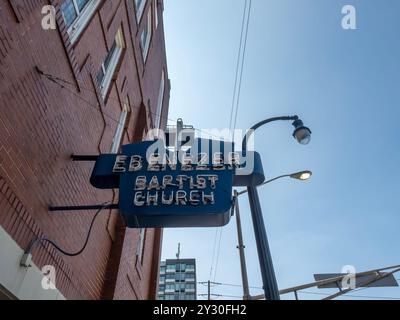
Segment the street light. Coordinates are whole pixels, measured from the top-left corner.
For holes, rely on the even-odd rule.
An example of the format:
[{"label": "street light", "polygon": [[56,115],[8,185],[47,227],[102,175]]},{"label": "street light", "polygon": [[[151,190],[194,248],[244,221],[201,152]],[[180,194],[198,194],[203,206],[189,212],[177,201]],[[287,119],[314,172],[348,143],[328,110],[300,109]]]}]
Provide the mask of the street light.
[{"label": "street light", "polygon": [[291,178],[299,180],[305,181],[311,178],[312,174],[312,172],[310,171],[304,171],[290,175]]},{"label": "street light", "polygon": [[[277,284],[274,270],[264,222],[260,203],[257,188],[258,187],[252,186],[247,187],[254,230],[261,273],[265,298],[267,300],[280,300],[279,290]],[[254,131],[266,124],[276,121],[293,121],[293,125],[295,128],[293,135],[294,137],[300,144],[305,145],[309,143],[311,139],[311,130],[305,126],[298,116],[284,116],[280,117],[270,118],[262,121],[254,125],[247,133],[243,140],[242,147],[243,152],[247,153],[247,141]],[[300,175],[305,179],[308,175]]]},{"label": "street light", "polygon": [[298,119],[293,122],[293,126],[295,126],[295,130],[293,134],[294,138],[301,144],[303,145],[307,145],[310,142],[311,138],[311,133],[312,133],[310,129],[304,126],[302,120]]},{"label": "street light", "polygon": [[[236,220],[238,239],[239,259],[240,257],[241,270],[243,290],[243,296],[244,300],[252,299],[250,293],[248,280],[246,263],[244,250],[245,248],[243,241],[240,213],[238,199],[240,195],[247,193],[247,190],[239,192],[236,190],[234,190],[234,194],[235,204],[234,206],[236,215]],[[264,182],[262,185],[265,185],[274,181],[284,178],[289,177],[296,180],[305,181],[311,178],[313,172],[306,170],[308,171],[303,171],[291,174],[282,175]]]},{"label": "street light", "polygon": [[[283,178],[289,177],[293,179],[304,181],[308,180],[311,178],[312,174],[312,172],[308,170],[303,171],[290,174],[282,175],[266,181],[260,185],[258,187],[262,186],[277,180]],[[248,190],[244,190],[240,192],[238,192],[238,195],[240,195],[244,194],[248,192]]]}]

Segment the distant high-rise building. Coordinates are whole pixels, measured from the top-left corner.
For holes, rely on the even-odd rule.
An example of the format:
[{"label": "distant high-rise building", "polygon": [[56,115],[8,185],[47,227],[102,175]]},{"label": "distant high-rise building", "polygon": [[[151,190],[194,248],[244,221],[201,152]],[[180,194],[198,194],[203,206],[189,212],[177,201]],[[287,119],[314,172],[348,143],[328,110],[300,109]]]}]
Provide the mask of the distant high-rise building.
[{"label": "distant high-rise building", "polygon": [[165,261],[161,261],[158,294],[158,300],[197,300],[196,271],[196,266],[195,259],[168,259]]}]

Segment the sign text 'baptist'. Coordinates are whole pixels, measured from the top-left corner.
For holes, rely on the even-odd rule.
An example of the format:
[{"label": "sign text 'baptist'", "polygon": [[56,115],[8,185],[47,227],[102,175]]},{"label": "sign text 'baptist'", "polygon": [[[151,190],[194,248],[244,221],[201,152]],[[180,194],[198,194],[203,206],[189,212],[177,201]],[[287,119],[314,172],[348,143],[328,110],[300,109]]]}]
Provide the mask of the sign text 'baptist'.
[{"label": "sign text 'baptist'", "polygon": [[[151,177],[140,175],[135,178],[134,188],[133,205],[137,207],[162,205],[163,206],[180,205],[184,206],[189,205],[195,206],[204,205],[213,205],[215,202],[215,191],[217,188],[219,178],[217,174],[178,175],[168,174],[163,175],[155,175]],[[145,162],[141,156],[135,155],[130,157],[122,155],[117,156],[113,168],[113,173],[138,172],[145,169],[148,172],[162,172],[168,169],[175,171],[177,164],[176,157],[171,157],[166,154],[163,157],[158,154],[149,154],[148,165],[144,168]],[[211,171],[232,170],[239,167],[240,154],[233,152],[229,154],[227,163],[226,165],[223,153],[214,153],[212,157],[212,165],[209,164],[209,155],[205,153],[199,154],[196,162],[193,155],[185,154],[180,157],[181,164],[180,173],[185,172],[196,171],[196,173],[203,171]]]}]

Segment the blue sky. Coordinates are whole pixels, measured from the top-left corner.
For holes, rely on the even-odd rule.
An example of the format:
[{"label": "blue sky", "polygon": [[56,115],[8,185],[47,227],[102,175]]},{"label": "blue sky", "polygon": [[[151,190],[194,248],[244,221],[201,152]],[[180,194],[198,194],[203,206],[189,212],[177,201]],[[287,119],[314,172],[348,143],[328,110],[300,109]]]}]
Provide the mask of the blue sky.
[{"label": "blue sky", "polygon": [[[313,273],[339,273],[344,265],[353,265],[360,271],[400,264],[397,246],[399,242],[400,188],[400,135],[398,123],[400,116],[400,45],[398,39],[400,2],[396,0],[345,0],[253,0],[237,128],[244,129],[263,119],[273,116],[298,114],[313,131],[313,141],[307,146],[301,146],[291,137],[292,129],[290,123],[278,123],[267,126],[256,132],[255,146],[262,157],[267,178],[310,168],[314,174],[311,180],[305,183],[289,180],[281,180],[260,188],[260,197],[278,282],[281,289],[313,281]],[[236,62],[244,0],[203,0],[166,0],[164,16],[169,72],[172,87],[169,119],[180,118],[199,129],[228,128],[234,84]],[[178,241],[181,245],[182,258],[197,258],[199,281],[208,281],[213,262],[212,281],[231,284],[241,284],[235,222],[233,218],[229,225],[223,228],[218,259],[213,256],[216,229],[171,229],[164,232],[163,258],[174,258]],[[243,197],[240,202],[250,285],[257,287],[262,285],[247,198]],[[357,13],[357,30],[343,30],[341,26],[341,8],[347,4],[355,6]],[[400,297],[400,288],[362,290],[358,295]],[[234,296],[242,295],[240,287],[219,286],[213,288],[213,293]],[[324,297],[302,293],[301,299],[314,299]],[[206,288],[199,284],[198,293],[206,293]],[[309,288],[313,292],[327,293],[332,292]],[[260,294],[262,290],[254,288],[251,294]]]}]

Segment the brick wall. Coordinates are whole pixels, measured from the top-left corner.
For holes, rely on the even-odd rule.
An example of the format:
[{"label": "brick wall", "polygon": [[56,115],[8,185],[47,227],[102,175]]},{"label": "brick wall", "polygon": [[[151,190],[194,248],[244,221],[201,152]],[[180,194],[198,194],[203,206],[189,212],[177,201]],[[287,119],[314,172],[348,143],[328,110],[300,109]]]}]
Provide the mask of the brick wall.
[{"label": "brick wall", "polygon": [[[76,43],[71,44],[59,9],[61,1],[19,0],[5,0],[0,3],[0,223],[22,248],[26,248],[33,238],[42,235],[52,239],[68,251],[76,251],[82,246],[94,212],[48,213],[48,205],[61,205],[98,204],[107,201],[117,201],[118,191],[94,189],[89,183],[93,163],[73,163],[70,159],[71,154],[95,154],[109,152],[121,110],[123,101],[129,101],[131,111],[123,140],[124,144],[140,140],[143,132],[153,122],[162,69],[167,71],[162,23],[162,1],[159,0],[159,25],[153,36],[147,63],[143,64],[139,42],[141,26],[136,23],[133,0],[104,0]],[[118,213],[109,210],[100,214],[86,250],[79,257],[68,257],[60,254],[49,245],[38,246],[33,253],[33,261],[40,267],[49,263],[57,267],[57,287],[68,299],[96,299],[100,298],[139,299],[153,298],[155,294],[161,238],[161,230],[147,230],[143,263],[138,265],[136,261],[136,251],[139,235],[139,230],[126,230],[120,220]],[[105,99],[100,96],[96,76],[119,27],[123,29],[126,46],[109,92]],[[58,30],[42,30],[41,25],[41,7],[51,2],[57,7]],[[168,112],[169,90],[167,81],[163,109],[163,126]],[[155,0],[147,0],[146,10],[151,10]]]}]

